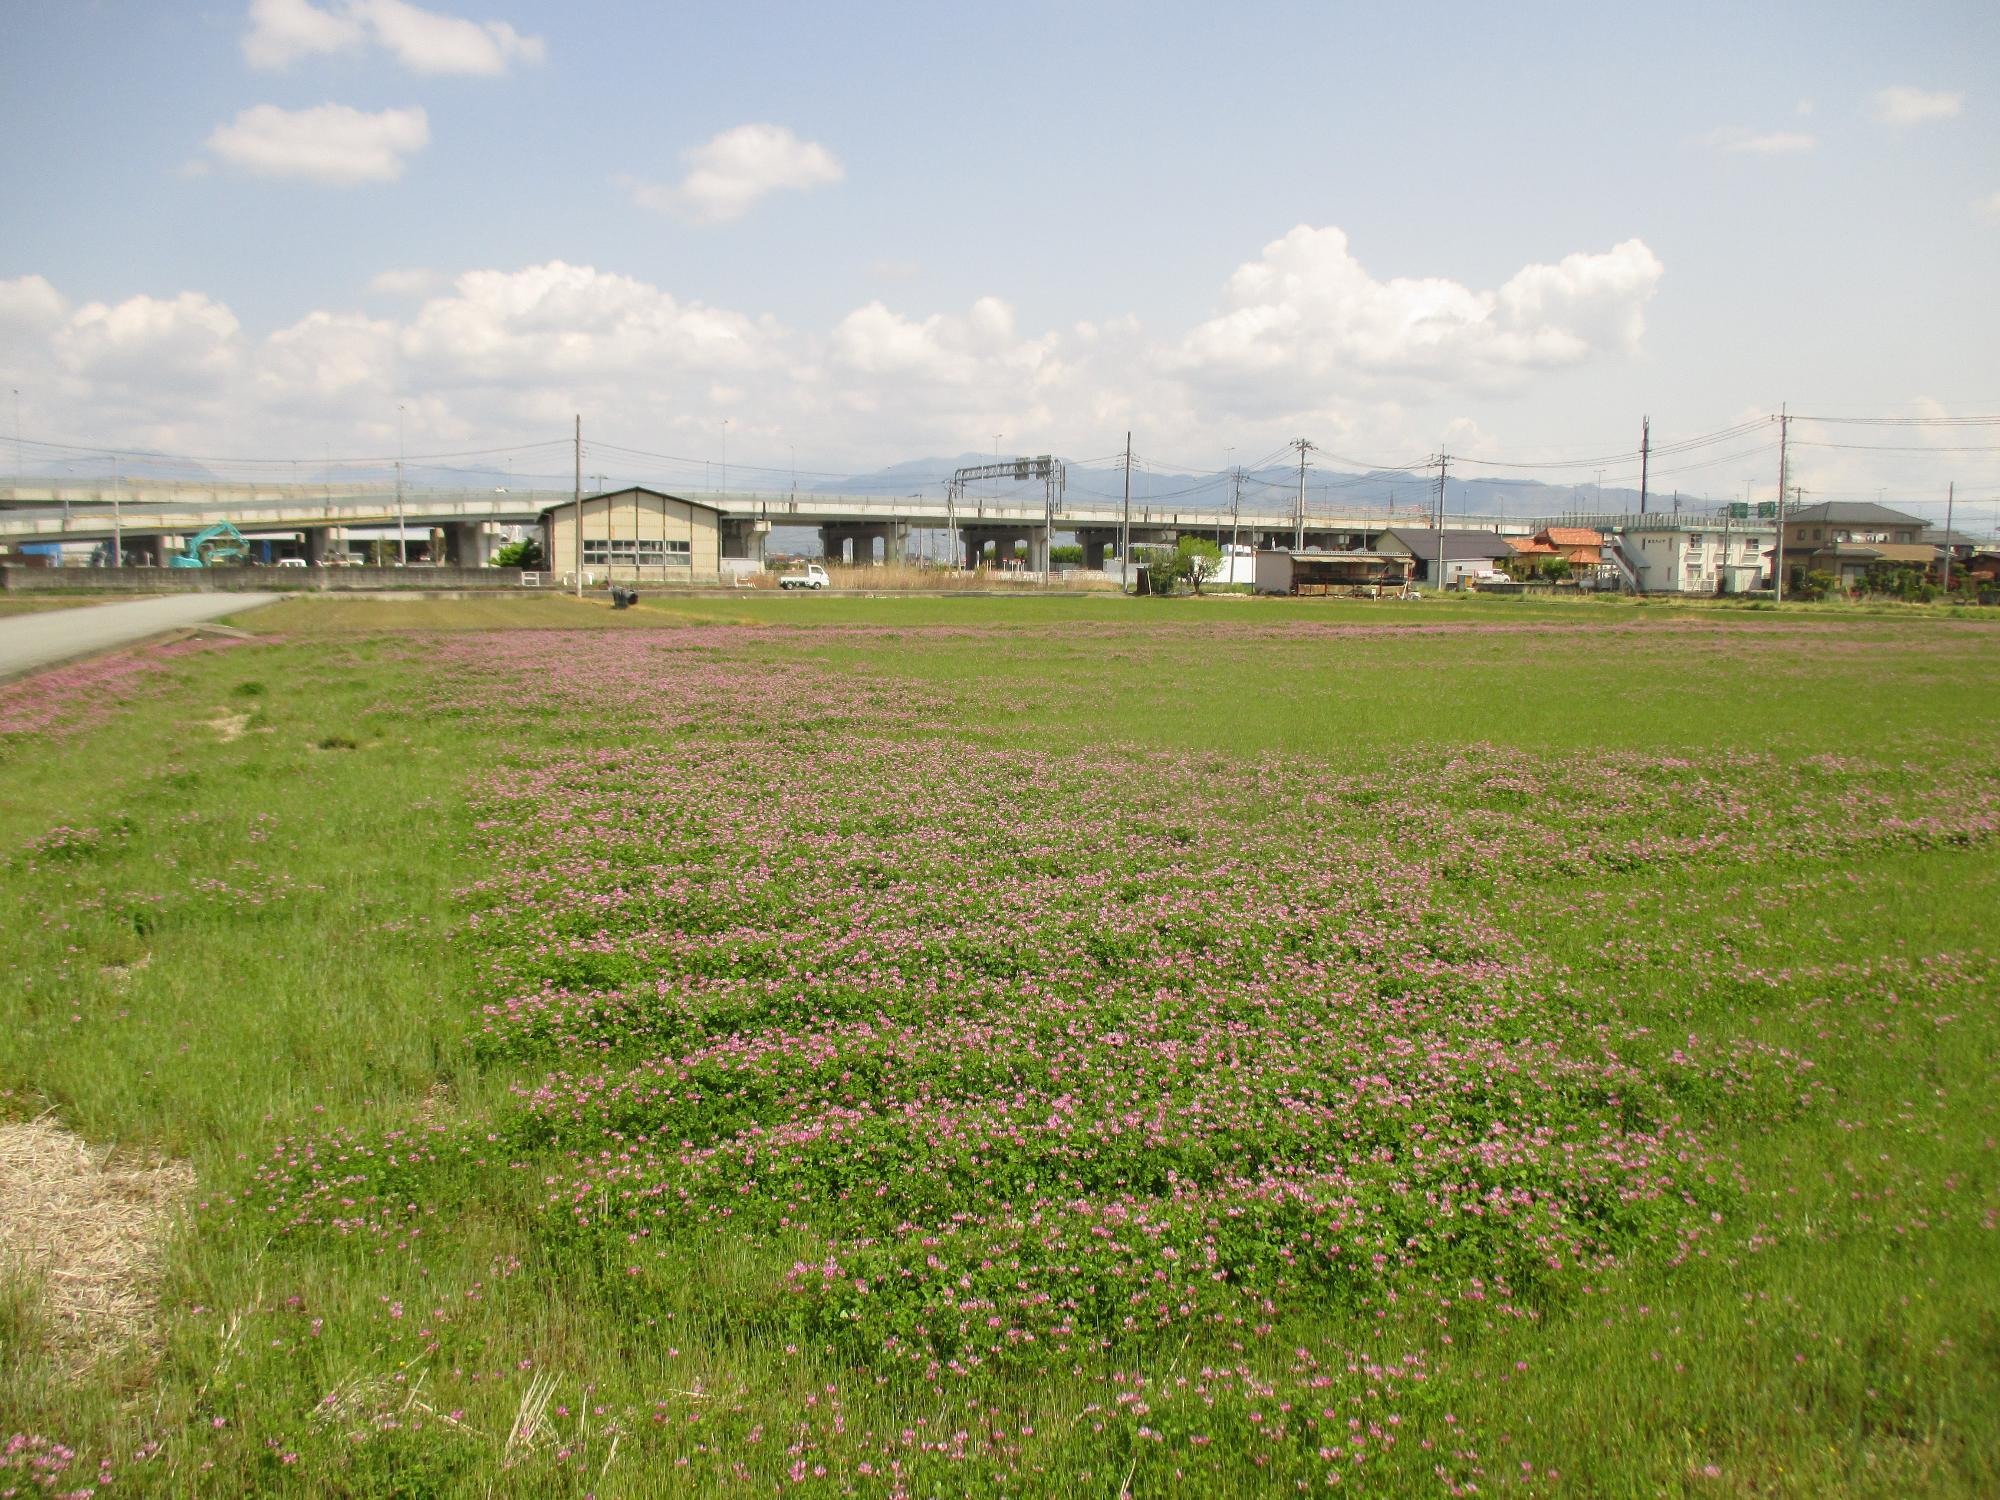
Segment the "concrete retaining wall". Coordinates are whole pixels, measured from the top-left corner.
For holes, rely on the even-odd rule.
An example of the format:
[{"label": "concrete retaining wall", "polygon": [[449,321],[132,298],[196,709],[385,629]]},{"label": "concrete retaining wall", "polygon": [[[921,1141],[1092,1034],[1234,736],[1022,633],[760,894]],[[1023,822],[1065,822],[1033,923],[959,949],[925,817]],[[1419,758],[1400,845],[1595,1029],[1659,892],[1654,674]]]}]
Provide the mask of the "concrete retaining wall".
[{"label": "concrete retaining wall", "polygon": [[[390,590],[504,590],[521,588],[522,571],[516,569],[433,567],[395,569],[371,567],[304,568],[249,567],[189,569],[158,567],[95,568],[48,568],[0,565],[0,592],[159,593],[260,592],[378,592]],[[553,575],[542,574],[546,587]]]}]

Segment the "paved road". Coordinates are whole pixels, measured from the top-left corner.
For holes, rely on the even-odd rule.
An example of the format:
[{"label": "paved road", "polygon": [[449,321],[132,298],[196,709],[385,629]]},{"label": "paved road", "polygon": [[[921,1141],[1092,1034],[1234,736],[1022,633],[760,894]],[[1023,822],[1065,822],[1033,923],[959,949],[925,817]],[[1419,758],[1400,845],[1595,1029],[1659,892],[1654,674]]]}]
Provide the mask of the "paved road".
[{"label": "paved road", "polygon": [[277,593],[216,593],[179,595],[52,610],[0,618],[0,679],[145,639],[164,632],[233,615],[278,600]]}]

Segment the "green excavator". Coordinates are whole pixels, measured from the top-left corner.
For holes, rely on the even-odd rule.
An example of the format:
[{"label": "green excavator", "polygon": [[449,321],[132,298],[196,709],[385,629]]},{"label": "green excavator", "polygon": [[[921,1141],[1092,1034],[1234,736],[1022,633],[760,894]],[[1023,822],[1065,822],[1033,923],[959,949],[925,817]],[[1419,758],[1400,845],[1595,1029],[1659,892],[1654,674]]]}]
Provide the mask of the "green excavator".
[{"label": "green excavator", "polygon": [[222,521],[199,531],[189,539],[184,550],[171,558],[169,566],[176,568],[196,568],[241,565],[249,557],[249,543],[230,522]]}]

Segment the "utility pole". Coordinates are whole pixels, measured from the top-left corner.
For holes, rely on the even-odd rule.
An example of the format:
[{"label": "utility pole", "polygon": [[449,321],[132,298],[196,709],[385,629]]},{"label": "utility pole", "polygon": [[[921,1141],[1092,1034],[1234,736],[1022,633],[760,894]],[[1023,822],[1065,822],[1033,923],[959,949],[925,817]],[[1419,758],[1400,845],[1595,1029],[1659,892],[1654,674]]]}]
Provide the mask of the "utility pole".
[{"label": "utility pole", "polygon": [[122,527],[121,486],[117,459],[114,457],[112,465],[113,511],[114,523],[112,545],[111,564],[114,569],[122,568]]},{"label": "utility pole", "polygon": [[1639,514],[1646,515],[1648,507],[1648,490],[1650,447],[1650,417],[1642,417],[1642,467]]},{"label": "utility pole", "polygon": [[1781,403],[1780,424],[1780,465],[1776,511],[1777,537],[1774,558],[1774,603],[1782,604],[1784,597],[1785,524],[1785,496],[1788,477],[1787,469],[1788,449],[1788,416],[1786,406]]},{"label": "utility pole", "polygon": [[1233,488],[1231,537],[1228,579],[1233,585],[1237,555],[1240,518],[1240,505],[1242,489],[1242,471],[1239,467],[1232,470],[1232,480]]},{"label": "utility pole", "polygon": [[574,513],[573,550],[575,593],[580,601],[583,597],[583,520],[581,487],[582,459],[580,413],[575,416],[574,437],[574,480],[573,501]]},{"label": "utility pole", "polygon": [[1948,496],[1943,551],[1942,574],[1942,587],[1948,599],[1951,583],[1951,570],[1953,537],[1952,531],[1955,496],[1955,480],[1948,489]]},{"label": "utility pole", "polygon": [[1130,579],[1129,553],[1130,549],[1131,472],[1132,458],[1132,436],[1128,429],[1124,458],[1124,489],[1123,514],[1119,552],[1121,576],[1121,591],[1129,587]]},{"label": "utility pole", "polygon": [[403,468],[406,444],[405,433],[405,406],[399,402],[399,453],[396,465],[396,502],[398,525],[399,567],[407,567],[407,538],[405,514]]},{"label": "utility pole", "polygon": [[1439,460],[1439,473],[1437,507],[1437,554],[1438,576],[1436,586],[1441,593],[1448,589],[1447,535],[1446,526],[1446,504],[1448,465],[1448,454],[1441,449]]},{"label": "utility pole", "polygon": [[1299,476],[1295,514],[1294,550],[1304,552],[1305,518],[1306,458],[1310,444],[1307,439],[1299,439],[1292,444],[1299,450]]}]

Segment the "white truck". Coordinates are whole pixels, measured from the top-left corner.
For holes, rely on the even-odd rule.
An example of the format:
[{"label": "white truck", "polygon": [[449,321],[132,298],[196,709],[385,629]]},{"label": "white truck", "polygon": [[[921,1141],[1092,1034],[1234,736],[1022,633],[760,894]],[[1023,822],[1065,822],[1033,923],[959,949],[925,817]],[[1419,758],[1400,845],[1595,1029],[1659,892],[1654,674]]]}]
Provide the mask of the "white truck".
[{"label": "white truck", "polygon": [[807,563],[803,570],[791,572],[780,577],[779,585],[782,590],[811,589],[818,590],[830,588],[831,580],[825,568],[820,563]]}]

